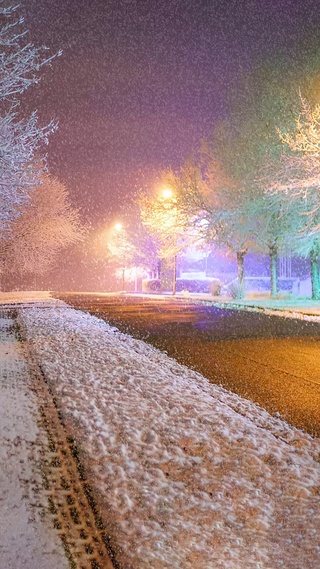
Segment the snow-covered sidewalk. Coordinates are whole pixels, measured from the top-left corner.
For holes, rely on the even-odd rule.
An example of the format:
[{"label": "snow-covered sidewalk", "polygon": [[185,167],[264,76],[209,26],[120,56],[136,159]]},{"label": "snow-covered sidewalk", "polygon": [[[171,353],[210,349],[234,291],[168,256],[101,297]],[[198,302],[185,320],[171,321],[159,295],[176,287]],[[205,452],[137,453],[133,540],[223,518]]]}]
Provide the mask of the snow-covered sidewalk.
[{"label": "snow-covered sidewalk", "polygon": [[126,569],[279,569],[314,569],[320,565],[320,442],[282,422],[257,406],[210,383],[198,374],[187,369],[154,348],[123,334],[96,318],[62,305],[21,308],[19,318],[35,357],[57,398],[66,422],[74,431],[83,451],[83,459],[97,493],[102,516],[106,522],[117,557]]},{"label": "snow-covered sidewalk", "polygon": [[61,543],[53,528],[52,520],[44,515],[43,508],[38,505],[39,497],[38,492],[42,482],[40,474],[36,467],[37,451],[37,440],[39,436],[37,403],[35,395],[30,391],[30,381],[28,364],[22,347],[16,339],[12,327],[14,320],[0,317],[0,400],[1,404],[0,421],[0,569],[34,569],[42,567],[46,569],[63,569],[69,566]]}]

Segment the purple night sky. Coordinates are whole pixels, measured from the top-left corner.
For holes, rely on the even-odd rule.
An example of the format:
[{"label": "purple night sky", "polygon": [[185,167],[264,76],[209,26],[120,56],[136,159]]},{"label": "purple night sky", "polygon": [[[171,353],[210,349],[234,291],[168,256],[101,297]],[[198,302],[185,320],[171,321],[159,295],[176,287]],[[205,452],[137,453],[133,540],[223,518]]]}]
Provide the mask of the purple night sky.
[{"label": "purple night sky", "polygon": [[26,26],[30,31],[32,41],[37,45],[46,45],[53,51],[62,48],[63,54],[44,75],[40,85],[28,93],[23,109],[38,109],[41,121],[46,122],[52,118],[59,120],[59,131],[52,137],[49,148],[49,162],[51,171],[67,184],[74,204],[81,206],[85,219],[97,222],[124,211],[135,190],[153,182],[158,171],[170,165],[177,166],[196,148],[203,137],[210,135],[216,119],[224,115],[228,93],[242,74],[267,57],[275,57],[279,50],[290,54],[302,34],[319,20],[320,4],[317,0],[213,0],[204,1],[186,0],[65,0],[25,0],[22,5]]}]

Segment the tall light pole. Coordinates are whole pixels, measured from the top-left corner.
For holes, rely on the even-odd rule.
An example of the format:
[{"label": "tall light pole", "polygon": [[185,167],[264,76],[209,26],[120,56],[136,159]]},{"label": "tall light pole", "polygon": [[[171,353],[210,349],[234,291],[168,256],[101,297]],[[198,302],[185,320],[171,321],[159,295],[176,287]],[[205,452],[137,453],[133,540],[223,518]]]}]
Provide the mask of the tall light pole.
[{"label": "tall light pole", "polygon": [[[122,223],[118,222],[114,225],[114,230],[120,235],[123,231],[123,227]],[[124,292],[125,286],[125,266],[123,266],[122,269],[122,285],[121,289],[123,293]]]},{"label": "tall light pole", "polygon": [[[174,247],[173,262],[173,267],[172,290],[172,295],[176,295],[176,289],[177,269],[177,254],[175,249],[176,247],[176,235],[174,232],[174,228],[173,230],[173,243]],[[173,202],[174,194],[171,188],[164,188],[161,194],[162,198],[170,204],[170,210],[168,210],[168,215],[170,212],[172,216],[173,212]]]}]

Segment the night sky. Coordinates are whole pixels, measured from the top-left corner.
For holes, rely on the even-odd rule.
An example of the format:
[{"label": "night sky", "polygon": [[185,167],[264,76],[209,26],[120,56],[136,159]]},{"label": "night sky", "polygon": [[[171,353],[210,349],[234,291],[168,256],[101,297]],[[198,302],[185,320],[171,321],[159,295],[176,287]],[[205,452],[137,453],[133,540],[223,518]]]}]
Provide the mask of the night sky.
[{"label": "night sky", "polygon": [[73,203],[81,207],[85,218],[95,223],[122,213],[137,189],[154,184],[159,171],[170,165],[176,167],[196,148],[203,137],[210,135],[216,120],[224,115],[229,91],[235,88],[240,77],[264,59],[276,57],[279,50],[291,54],[303,32],[319,20],[320,0],[217,0],[200,1],[140,0],[24,0],[22,8],[33,43],[48,46],[52,52],[63,49],[63,55],[55,61],[51,69],[45,69],[40,85],[27,93],[22,108],[28,111],[37,108],[41,121],[46,122],[52,118],[59,120],[59,131],[52,137],[49,147],[49,164],[52,172],[67,184]]}]

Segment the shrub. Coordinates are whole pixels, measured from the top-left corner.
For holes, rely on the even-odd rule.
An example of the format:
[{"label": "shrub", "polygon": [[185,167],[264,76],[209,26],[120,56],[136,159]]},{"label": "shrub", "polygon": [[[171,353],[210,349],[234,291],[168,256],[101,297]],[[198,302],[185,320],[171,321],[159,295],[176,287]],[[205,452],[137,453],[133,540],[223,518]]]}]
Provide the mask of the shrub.
[{"label": "shrub", "polygon": [[160,280],[158,279],[144,279],[142,282],[142,291],[145,292],[160,292],[161,288]]},{"label": "shrub", "polygon": [[220,281],[212,281],[214,282],[210,282],[209,287],[210,292],[212,296],[220,296],[221,290],[222,285],[221,285]]},{"label": "shrub", "polygon": [[177,292],[187,291],[190,293],[207,293],[212,292],[210,288],[212,283],[219,282],[218,279],[211,281],[207,279],[185,279],[177,278]]},{"label": "shrub", "polygon": [[189,291],[187,290],[182,290],[181,292],[184,297],[189,297],[190,295]]},{"label": "shrub", "polygon": [[243,299],[245,295],[245,283],[240,283],[238,280],[231,282],[228,288],[231,296],[234,299]]},{"label": "shrub", "polygon": [[[220,295],[221,288],[221,284],[218,279],[210,281],[205,279],[185,279],[177,278],[176,283],[176,288],[177,292],[181,292],[185,295],[192,293],[210,293],[215,296]],[[142,291],[144,292],[157,293],[161,291],[161,284],[159,279],[144,279],[142,282]]]},{"label": "shrub", "polygon": [[177,288],[177,292],[187,291],[190,293],[202,293],[209,292],[208,286],[208,282],[206,280],[198,279],[187,279],[177,278],[177,283],[176,281]]}]

